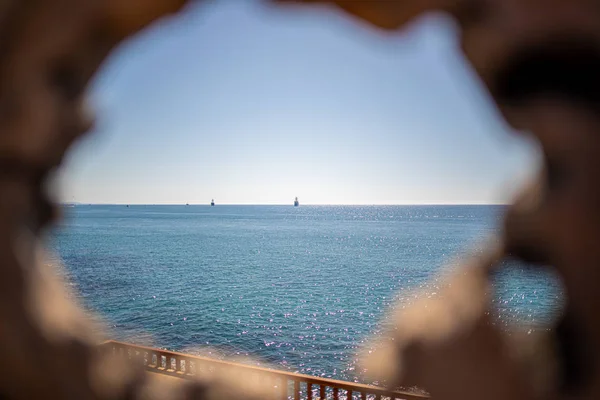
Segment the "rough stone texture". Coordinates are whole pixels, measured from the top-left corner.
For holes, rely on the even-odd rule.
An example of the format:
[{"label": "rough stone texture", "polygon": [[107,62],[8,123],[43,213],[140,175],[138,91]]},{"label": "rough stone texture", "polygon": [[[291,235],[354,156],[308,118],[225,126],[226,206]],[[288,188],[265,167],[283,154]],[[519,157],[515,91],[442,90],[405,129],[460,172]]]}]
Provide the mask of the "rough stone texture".
[{"label": "rough stone texture", "polygon": [[[545,158],[538,180],[518,198],[506,217],[505,236],[491,246],[488,254],[465,261],[447,280],[447,286],[434,298],[420,300],[396,315],[395,322],[380,350],[366,359],[371,372],[391,385],[420,385],[438,399],[539,399],[600,398],[600,320],[597,311],[600,301],[600,147],[600,77],[600,3],[595,0],[330,0],[280,0],[276,3],[330,3],[371,24],[387,30],[398,29],[425,11],[441,10],[454,16],[462,30],[463,51],[510,125],[533,134],[540,143]],[[3,362],[0,371],[0,397],[19,399],[121,399],[253,397],[258,388],[245,389],[244,395],[237,394],[224,375],[213,382],[200,382],[167,388],[131,366],[105,359],[95,349],[95,338],[77,306],[64,297],[61,284],[42,267],[39,242],[55,214],[44,188],[49,175],[61,162],[66,150],[92,124],[84,102],[85,86],[113,46],[161,16],[180,9],[184,0],[0,0],[0,261],[0,352]],[[553,268],[563,280],[568,300],[563,317],[549,336],[515,340],[489,323],[490,274],[507,255],[533,262],[540,268]]]}]

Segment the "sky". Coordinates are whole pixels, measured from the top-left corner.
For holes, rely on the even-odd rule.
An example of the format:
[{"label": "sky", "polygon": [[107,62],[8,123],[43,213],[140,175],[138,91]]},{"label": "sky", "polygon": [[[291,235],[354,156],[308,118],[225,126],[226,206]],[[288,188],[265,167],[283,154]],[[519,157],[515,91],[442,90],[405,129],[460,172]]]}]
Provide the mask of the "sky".
[{"label": "sky", "polygon": [[441,15],[428,15],[397,34],[384,34],[332,10],[322,8],[294,10],[269,6],[253,0],[220,2],[194,2],[179,15],[160,22],[123,44],[112,54],[90,86],[89,97],[98,117],[93,133],[73,147],[59,176],[59,196],[65,202],[128,204],[207,204],[214,198],[218,204],[290,204],[297,195],[303,204],[495,204],[508,202],[537,161],[537,148],[505,126],[482,86],[461,55],[453,22]]}]

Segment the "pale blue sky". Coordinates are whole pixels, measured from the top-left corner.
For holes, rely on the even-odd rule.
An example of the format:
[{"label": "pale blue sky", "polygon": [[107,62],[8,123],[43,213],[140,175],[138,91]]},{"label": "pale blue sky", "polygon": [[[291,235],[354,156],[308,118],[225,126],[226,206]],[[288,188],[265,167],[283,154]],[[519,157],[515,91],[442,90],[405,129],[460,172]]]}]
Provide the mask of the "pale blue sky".
[{"label": "pale blue sky", "polygon": [[182,15],[160,24],[125,44],[110,58],[93,84],[91,97],[99,118],[94,134],[75,147],[61,176],[61,199],[86,203],[207,204],[213,197],[219,204],[288,204],[298,195],[303,204],[384,204],[497,203],[509,201],[514,188],[534,162],[534,151],[518,137],[507,133],[485,93],[460,56],[452,24],[440,16],[427,17],[400,35],[384,36],[332,11],[310,10],[292,12],[249,1],[194,2]]}]

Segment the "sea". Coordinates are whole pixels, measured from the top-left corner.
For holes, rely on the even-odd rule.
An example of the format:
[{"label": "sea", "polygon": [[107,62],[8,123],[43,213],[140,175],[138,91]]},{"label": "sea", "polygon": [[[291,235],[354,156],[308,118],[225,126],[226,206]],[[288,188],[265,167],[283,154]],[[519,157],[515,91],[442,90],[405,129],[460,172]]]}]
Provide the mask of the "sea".
[{"label": "sea", "polygon": [[[356,353],[380,334],[391,308],[411,302],[416,293],[436,293],[442,274],[466,253],[484,251],[487,240],[500,233],[504,206],[294,206],[174,205],[79,205],[64,208],[64,218],[49,236],[49,247],[56,254],[75,296],[86,309],[102,318],[108,336],[115,339],[223,359],[249,359],[258,364],[300,373],[342,380],[362,381]],[[517,326],[544,330],[556,317],[562,304],[563,292],[557,279],[543,269],[512,263],[496,276],[494,283],[495,324],[507,329]]]}]

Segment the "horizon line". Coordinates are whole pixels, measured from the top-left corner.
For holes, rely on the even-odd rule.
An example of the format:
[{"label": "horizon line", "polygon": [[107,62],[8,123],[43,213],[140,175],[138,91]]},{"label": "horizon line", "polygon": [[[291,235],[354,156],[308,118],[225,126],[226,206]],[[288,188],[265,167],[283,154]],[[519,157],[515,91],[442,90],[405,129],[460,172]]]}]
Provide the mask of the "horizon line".
[{"label": "horizon line", "polygon": [[[512,203],[380,203],[361,203],[355,204],[345,203],[341,204],[327,203],[303,203],[298,207],[307,206],[508,206]],[[116,203],[72,202],[60,202],[59,205],[67,205],[120,206],[211,206],[210,202],[208,203]],[[218,206],[288,206],[293,207],[293,203],[266,203],[262,204],[256,203],[215,203],[215,207]]]}]

